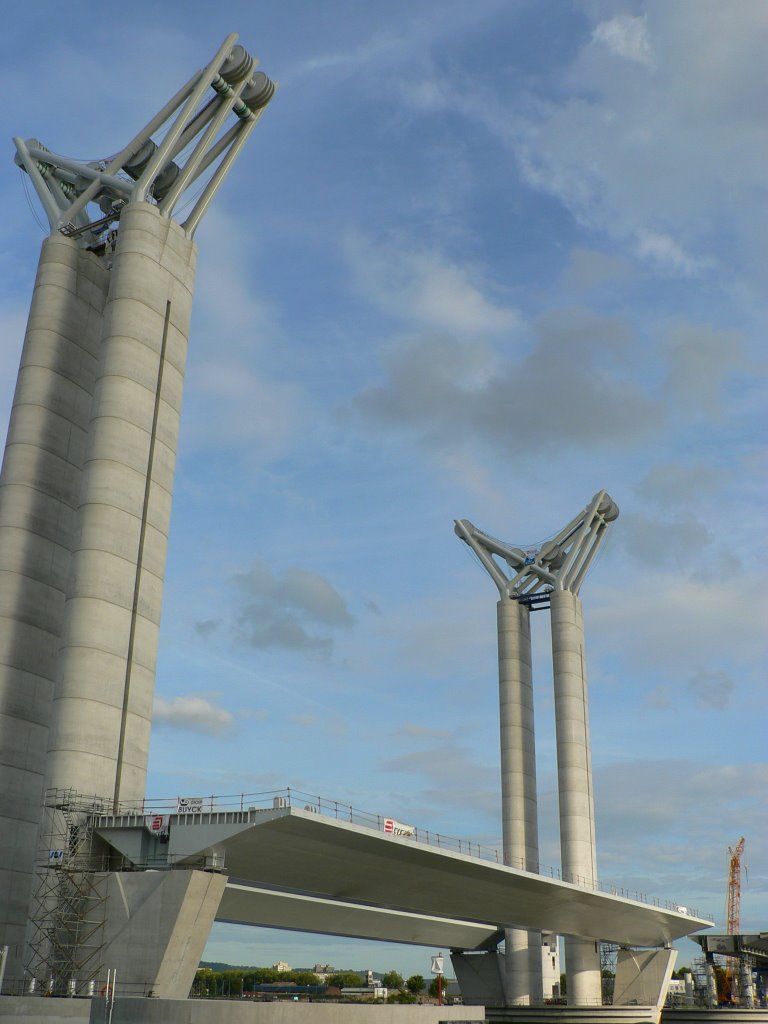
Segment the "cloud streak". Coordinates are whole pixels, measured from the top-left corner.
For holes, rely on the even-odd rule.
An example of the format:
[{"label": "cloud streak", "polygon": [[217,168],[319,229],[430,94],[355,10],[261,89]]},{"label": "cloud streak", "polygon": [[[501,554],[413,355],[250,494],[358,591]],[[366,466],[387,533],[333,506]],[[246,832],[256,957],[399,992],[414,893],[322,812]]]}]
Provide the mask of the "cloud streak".
[{"label": "cloud streak", "polygon": [[169,700],[156,696],[154,703],[154,721],[161,727],[192,732],[212,736],[221,736],[231,731],[234,724],[233,715],[228,711],[214,704],[206,698],[200,696],[189,695],[173,697]]}]

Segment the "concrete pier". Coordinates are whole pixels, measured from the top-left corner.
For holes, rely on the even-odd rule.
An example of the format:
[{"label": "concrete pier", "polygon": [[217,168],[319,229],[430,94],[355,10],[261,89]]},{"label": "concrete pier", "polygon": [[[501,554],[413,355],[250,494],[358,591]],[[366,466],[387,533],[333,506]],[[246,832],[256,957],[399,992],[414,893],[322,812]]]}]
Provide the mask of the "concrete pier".
[{"label": "concrete pier", "polygon": [[72,788],[83,794],[96,794],[117,801],[141,801],[144,795],[164,571],[195,264],[195,246],[182,229],[147,203],[135,203],[123,211],[105,311],[79,505],[79,535],[73,553],[57,666],[52,725],[48,744],[47,787]]},{"label": "concrete pier", "polygon": [[[91,874],[99,854],[78,847],[84,836],[76,816],[122,804],[139,805],[144,798],[165,560],[196,256],[193,234],[276,89],[232,32],[212,56],[120,151],[103,160],[79,161],[54,153],[35,138],[14,137],[16,164],[29,176],[49,223],[50,236],[43,245],[0,480],[0,947],[10,946],[5,985],[19,986],[24,970],[67,990],[93,978],[76,976],[83,962],[72,955],[71,935],[81,934],[66,916],[82,909],[51,871],[73,884],[86,866]],[[182,210],[192,204],[182,224],[172,218],[183,198]],[[204,183],[191,198],[183,196],[203,173]]]},{"label": "concrete pier", "polygon": [[0,480],[0,946],[11,947],[5,978],[15,979],[21,976],[21,960],[36,853],[56,657],[61,635],[71,554],[77,539],[77,509],[109,273],[101,261],[58,232],[43,243],[22,354]]},{"label": "concrete pier", "polygon": [[[497,604],[503,845],[504,863],[510,866],[537,872],[539,863],[534,720],[530,623],[530,610],[518,601],[503,597]],[[505,932],[505,984],[507,1005],[526,1005],[542,1003],[541,932],[507,928]]]},{"label": "concrete pier", "polygon": [[[594,809],[583,618],[581,600],[567,590],[554,590],[551,595],[551,617],[561,848],[563,880],[585,885],[596,884],[597,874]],[[568,1002],[574,1005],[601,1005],[601,984],[599,942],[567,936],[565,940],[566,975]]]}]

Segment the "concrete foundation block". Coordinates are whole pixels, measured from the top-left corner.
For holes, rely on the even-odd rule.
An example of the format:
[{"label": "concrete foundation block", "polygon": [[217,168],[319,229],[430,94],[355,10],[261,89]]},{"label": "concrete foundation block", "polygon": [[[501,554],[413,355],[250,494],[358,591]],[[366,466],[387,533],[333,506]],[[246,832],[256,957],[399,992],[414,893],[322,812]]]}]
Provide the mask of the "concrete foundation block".
[{"label": "concrete foundation block", "polygon": [[618,955],[613,1000],[614,1005],[648,1004],[656,1006],[660,1011],[665,1001],[670,980],[677,956],[676,949],[653,949],[649,950],[620,950]]},{"label": "concrete foundation block", "polygon": [[110,966],[116,970],[119,993],[132,996],[151,995],[164,999],[184,999],[188,995],[226,885],[226,876],[209,872],[176,870],[159,872],[111,873],[108,880],[107,920],[102,958],[105,973]]}]

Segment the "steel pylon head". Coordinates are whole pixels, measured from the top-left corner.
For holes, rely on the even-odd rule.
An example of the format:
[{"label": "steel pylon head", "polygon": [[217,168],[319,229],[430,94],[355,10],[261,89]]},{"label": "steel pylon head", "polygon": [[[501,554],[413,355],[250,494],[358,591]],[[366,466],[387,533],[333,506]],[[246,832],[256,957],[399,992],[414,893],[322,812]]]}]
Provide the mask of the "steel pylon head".
[{"label": "steel pylon head", "polygon": [[503,542],[480,530],[468,520],[455,520],[455,533],[469,545],[493,580],[502,598],[519,599],[547,590],[567,590],[578,595],[581,584],[603,541],[608,527],[619,515],[619,508],[605,490],[600,490],[583,510],[552,538],[534,547],[521,547]]},{"label": "steel pylon head", "polygon": [[191,236],[238,154],[274,94],[276,86],[263,71],[255,71],[256,60],[238,43],[236,33],[228,36],[207,66],[196,72],[168,102],[117,154],[98,161],[82,162],[50,152],[39,140],[15,138],[16,163],[29,174],[48,218],[51,229],[81,239],[84,247],[95,248],[118,221],[126,203],[147,202],[156,205],[164,216],[171,217],[189,188],[210,171],[208,180],[181,226]]}]

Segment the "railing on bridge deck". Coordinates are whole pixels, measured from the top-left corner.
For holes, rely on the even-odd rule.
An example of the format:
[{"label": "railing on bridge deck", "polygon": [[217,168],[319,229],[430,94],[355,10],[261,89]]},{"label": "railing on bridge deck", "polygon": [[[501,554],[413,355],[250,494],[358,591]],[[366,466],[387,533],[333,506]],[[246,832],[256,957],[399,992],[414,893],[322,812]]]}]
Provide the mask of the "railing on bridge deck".
[{"label": "railing on bridge deck", "polygon": [[[102,826],[122,818],[121,824],[127,824],[126,818],[143,818],[159,815],[177,816],[190,824],[204,820],[209,823],[220,823],[251,820],[253,815],[277,809],[297,809],[391,834],[405,841],[413,841],[453,852],[500,864],[506,863],[499,848],[484,845],[469,839],[458,838],[404,823],[385,815],[361,810],[341,801],[332,800],[291,787],[282,789],[229,795],[213,795],[202,798],[172,798],[146,799],[139,804],[126,802],[118,805],[117,814],[105,813],[97,817]],[[640,902],[650,906],[685,914],[692,917],[702,917],[696,910],[671,901],[649,896],[638,890],[575,875],[565,876],[559,868],[540,865],[534,874],[559,880],[584,888]],[[512,859],[506,865],[521,870],[526,870],[524,863]]]}]

